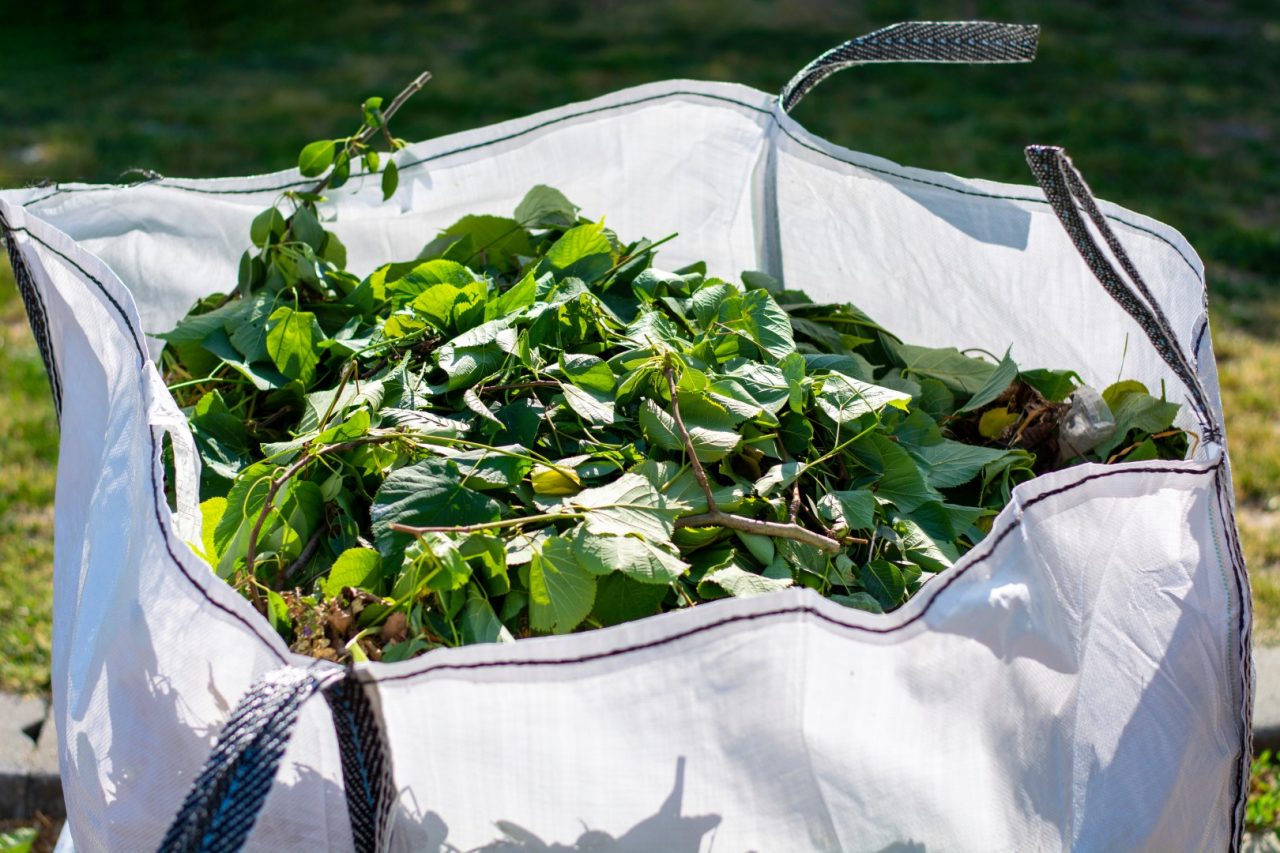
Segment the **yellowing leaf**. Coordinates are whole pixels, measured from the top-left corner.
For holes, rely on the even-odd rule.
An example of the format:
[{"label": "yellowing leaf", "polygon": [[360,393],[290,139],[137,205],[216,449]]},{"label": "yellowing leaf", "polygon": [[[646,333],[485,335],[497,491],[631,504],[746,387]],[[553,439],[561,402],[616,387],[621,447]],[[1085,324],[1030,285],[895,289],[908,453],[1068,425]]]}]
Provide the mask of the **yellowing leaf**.
[{"label": "yellowing leaf", "polygon": [[990,440],[997,440],[1010,427],[1017,423],[1020,416],[1011,412],[1006,408],[1000,407],[989,410],[982,415],[979,422],[979,431],[982,436]]}]

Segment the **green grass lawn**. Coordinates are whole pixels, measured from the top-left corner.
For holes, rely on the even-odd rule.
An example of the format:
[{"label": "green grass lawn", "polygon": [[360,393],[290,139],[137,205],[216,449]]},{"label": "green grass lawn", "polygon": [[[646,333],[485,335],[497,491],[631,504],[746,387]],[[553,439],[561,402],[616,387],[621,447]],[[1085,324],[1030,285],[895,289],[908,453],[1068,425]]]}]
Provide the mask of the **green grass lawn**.
[{"label": "green grass lawn", "polygon": [[[736,2],[669,0],[583,4],[537,0],[500,6],[475,2],[350,4],[276,2],[270,15],[250,14],[229,3],[165,4],[158,14],[135,0],[69,23],[51,6],[8,21],[0,65],[0,187],[43,179],[108,181],[137,166],[178,177],[244,174],[288,167],[304,142],[349,131],[352,106],[368,94],[390,95],[425,67],[436,77],[397,118],[396,133],[411,140],[461,130],[654,80],[676,77],[734,80],[774,92],[806,61],[839,41],[897,20],[967,18],[1037,22],[1044,27],[1039,61],[1032,65],[959,68],[884,66],[851,70],[826,82],[796,111],[796,118],[833,141],[905,163],[972,176],[1031,183],[1020,149],[1030,142],[1064,144],[1099,195],[1164,220],[1185,233],[1207,262],[1241,523],[1264,637],[1280,638],[1280,444],[1274,440],[1280,380],[1280,122],[1274,104],[1280,101],[1280,14],[1270,2],[1173,3],[1156,14],[1139,4],[1075,3]],[[51,509],[57,439],[48,390],[7,269],[0,263],[0,595],[0,689],[43,690],[48,680]]]}]

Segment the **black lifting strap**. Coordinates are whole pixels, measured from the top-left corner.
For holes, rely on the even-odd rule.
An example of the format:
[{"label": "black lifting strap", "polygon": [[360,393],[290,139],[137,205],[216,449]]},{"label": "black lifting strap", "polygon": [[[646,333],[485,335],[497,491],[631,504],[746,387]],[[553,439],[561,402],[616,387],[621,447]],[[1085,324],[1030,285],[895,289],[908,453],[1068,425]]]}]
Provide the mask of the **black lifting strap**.
[{"label": "black lifting strap", "polygon": [[380,719],[361,682],[348,670],[287,667],[266,674],[242,697],[221,731],[206,764],[198,775],[158,850],[164,853],[233,853],[242,849],[263,806],[304,703],[317,692],[322,692],[330,706],[338,740],[354,846],[357,853],[381,853],[387,846],[395,789]]}]

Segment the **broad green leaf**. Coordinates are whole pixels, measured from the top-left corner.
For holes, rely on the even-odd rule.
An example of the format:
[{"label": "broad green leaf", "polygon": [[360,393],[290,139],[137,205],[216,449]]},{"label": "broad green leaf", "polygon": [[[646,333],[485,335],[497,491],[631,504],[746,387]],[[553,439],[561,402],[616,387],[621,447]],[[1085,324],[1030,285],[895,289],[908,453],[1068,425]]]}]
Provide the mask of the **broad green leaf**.
[{"label": "broad green leaf", "polygon": [[377,551],[363,547],[347,549],[337,557],[322,584],[323,593],[326,599],[336,598],[346,586],[369,590],[380,576],[381,557]]},{"label": "broad green leaf", "polygon": [[1017,377],[1019,370],[1007,351],[1003,358],[980,388],[975,392],[966,405],[957,411],[961,412],[976,411],[997,399]]},{"label": "broad green leaf", "polygon": [[603,626],[611,626],[655,614],[668,592],[669,586],[649,583],[641,583],[618,571],[598,578],[592,614]]},{"label": "broad green leaf", "polygon": [[931,348],[902,344],[896,347],[897,354],[904,362],[904,373],[922,377],[934,378],[941,382],[954,393],[971,397],[982,389],[996,370],[996,366],[986,361],[967,356],[953,348]]},{"label": "broad green leaf", "polygon": [[560,366],[566,377],[575,385],[585,390],[606,394],[613,394],[616,382],[614,373],[605,362],[595,356],[580,354],[565,354],[560,357]]},{"label": "broad green leaf", "polygon": [[514,637],[498,618],[489,600],[481,595],[469,595],[458,624],[465,644],[488,643],[514,643]]},{"label": "broad green leaf", "polygon": [[[703,462],[715,462],[734,452],[741,440],[741,435],[733,429],[733,417],[726,422],[722,419],[706,424],[685,415],[682,410],[682,416],[698,459]],[[673,416],[659,407],[651,400],[645,400],[639,410],[639,423],[649,441],[666,450],[675,451],[684,450],[684,444]]]},{"label": "broad green leaf", "polygon": [[259,213],[251,223],[250,232],[251,239],[255,246],[261,247],[265,246],[271,236],[281,236],[285,228],[285,219],[282,213],[273,206]]},{"label": "broad green leaf", "polygon": [[699,594],[705,597],[716,597],[715,591],[710,587],[716,587],[724,594],[735,597],[753,597],[778,591],[794,585],[790,578],[770,578],[745,570],[735,563],[731,563],[707,573],[698,585]]},{"label": "broad green leaf", "polygon": [[860,571],[859,578],[861,584],[885,610],[893,609],[902,602],[906,591],[905,583],[899,567],[883,559],[876,559],[863,566]]},{"label": "broad green leaf", "polygon": [[871,530],[875,525],[874,515],[878,505],[875,499],[875,494],[868,489],[834,491],[823,497],[819,504],[819,510],[829,510],[834,521],[836,511],[850,530]]},{"label": "broad green leaf", "polygon": [[298,157],[298,172],[302,173],[302,178],[313,178],[323,173],[333,161],[334,150],[337,149],[337,144],[332,140],[317,140],[304,147]]},{"label": "broad green leaf", "polygon": [[529,478],[536,494],[544,496],[564,496],[576,494],[582,489],[581,481],[571,468],[536,465]]},{"label": "broad green leaf", "polygon": [[501,269],[514,269],[517,257],[533,255],[533,248],[526,230],[516,220],[504,217],[484,215],[468,215],[441,232],[444,237],[465,238],[465,251],[460,253],[460,260],[479,269],[484,266],[492,266]]},{"label": "broad green leaf", "polygon": [[319,361],[317,347],[321,334],[314,314],[281,306],[272,313],[267,322],[266,346],[268,354],[280,372],[291,379],[298,379],[305,385],[310,384]]},{"label": "broad green leaf", "polygon": [[1074,371],[1063,371],[1044,369],[1034,369],[1020,372],[1019,376],[1021,380],[1035,389],[1050,402],[1062,402],[1073,392],[1078,384],[1083,384],[1083,379]]},{"label": "broad green leaf", "polygon": [[831,600],[849,608],[872,613],[883,613],[884,609],[876,599],[867,592],[858,591],[848,594],[837,594],[830,596]]},{"label": "broad green leaf", "polygon": [[1141,383],[1129,382],[1110,386],[1102,395],[1112,412],[1117,426],[1111,438],[1092,451],[1104,460],[1117,449],[1123,449],[1130,433],[1134,430],[1150,435],[1169,430],[1180,409],[1177,404],[1161,400],[1149,394]]},{"label": "broad green leaf", "polygon": [[576,222],[578,209],[559,190],[543,185],[535,185],[524,197],[515,210],[514,217],[524,228],[539,229],[570,229]]},{"label": "broad green leaf", "polygon": [[571,543],[558,535],[552,535],[535,547],[529,573],[529,619],[531,627],[538,631],[567,633],[577,627],[590,612],[595,598],[596,580],[577,560]]},{"label": "broad green leaf", "polygon": [[638,581],[645,583],[668,584],[687,572],[689,565],[664,548],[636,536],[596,535],[580,526],[571,540],[577,558],[585,569],[596,575],[606,575],[613,571],[619,571]]},{"label": "broad green leaf", "polygon": [[628,473],[601,487],[584,490],[565,501],[568,505],[584,512],[587,531],[598,534],[623,536],[638,535],[654,543],[666,543],[670,541],[675,519],[684,511],[685,506],[670,500],[658,492],[646,478],[634,473]]},{"label": "broad green leaf", "polygon": [[909,447],[908,451],[919,461],[929,484],[937,488],[951,488],[968,482],[978,475],[983,467],[998,459],[1009,451],[1003,449],[971,445],[945,438],[940,443],[916,447]]},{"label": "broad green leaf", "polygon": [[550,247],[545,256],[545,263],[556,272],[559,278],[575,276],[589,282],[606,272],[612,265],[612,248],[601,223],[590,223],[574,227],[567,231]]},{"label": "broad green leaf", "polygon": [[[214,533],[227,507],[227,500],[223,497],[211,497],[200,504],[201,517],[202,523],[198,554],[203,559],[212,567],[217,567],[220,557],[220,552],[216,545]],[[190,543],[195,551],[197,543]]]},{"label": "broad green leaf", "polygon": [[375,495],[370,511],[373,532],[378,551],[391,562],[410,540],[408,535],[392,531],[389,525],[394,522],[414,526],[453,526],[495,521],[501,516],[501,505],[493,499],[467,487],[456,464],[441,458],[429,458],[415,464],[397,469],[385,479]]},{"label": "broad green leaf", "polygon": [[[644,477],[671,502],[686,505],[688,514],[703,513],[709,509],[705,495],[692,470],[688,465],[649,459],[632,469],[632,472]],[[732,512],[740,508],[749,491],[740,482],[725,486],[717,483],[713,487],[713,496],[719,509]]]},{"label": "broad green leaf", "polygon": [[910,394],[880,386],[862,382],[841,374],[831,374],[823,379],[822,387],[815,400],[818,409],[832,421],[838,424],[850,423],[871,412],[878,412],[889,406],[905,411],[911,398]]},{"label": "broad green leaf", "polygon": [[891,501],[903,512],[908,512],[926,501],[941,499],[941,495],[927,482],[918,464],[900,445],[879,434],[874,433],[852,445],[851,450],[861,463],[881,475],[872,487],[878,497]]},{"label": "broad green leaf", "polygon": [[756,493],[763,497],[769,497],[787,488],[803,474],[807,467],[803,462],[791,461],[775,465],[767,471],[763,477],[756,481],[755,487]]},{"label": "broad green leaf", "polygon": [[593,391],[589,391],[572,384],[563,384],[562,391],[566,402],[572,410],[589,423],[599,425],[612,425],[615,421],[615,410],[614,403],[608,394]]},{"label": "broad green leaf", "polygon": [[775,359],[780,359],[795,351],[795,346],[790,319],[765,289],[749,290],[742,298],[742,311],[752,340]]}]

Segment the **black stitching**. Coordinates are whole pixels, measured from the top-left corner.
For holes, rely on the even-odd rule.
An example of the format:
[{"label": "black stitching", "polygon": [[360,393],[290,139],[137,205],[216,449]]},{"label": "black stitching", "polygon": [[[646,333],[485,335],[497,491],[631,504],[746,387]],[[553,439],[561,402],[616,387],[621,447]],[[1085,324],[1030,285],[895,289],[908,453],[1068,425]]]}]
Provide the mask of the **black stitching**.
[{"label": "black stitching", "polygon": [[[450,664],[430,664],[411,672],[375,678],[379,683],[413,679],[438,670],[461,670],[572,664],[589,662],[661,646],[729,624],[762,619],[792,613],[805,613],[826,622],[852,631],[878,635],[887,635],[903,630],[923,618],[935,602],[948,587],[969,570],[991,558],[1004,539],[1022,525],[1020,513],[1011,523],[992,539],[983,540],[984,552],[945,577],[927,584],[922,592],[928,595],[919,612],[899,625],[883,627],[866,626],[837,619],[808,606],[793,606],[752,614],[740,614],[653,640],[577,657],[537,660],[491,661]],[[1108,477],[1127,474],[1161,473],[1202,476],[1221,467],[1221,462],[1200,468],[1188,468],[1164,466],[1120,467],[1086,476],[1062,486],[1037,494],[1022,504],[1020,509],[1024,510],[1048,498],[1070,491],[1091,481]]]},{"label": "black stitching", "polygon": [[[731,97],[682,90],[677,90],[563,116],[499,138],[446,151],[405,164],[401,171],[446,157],[504,142],[567,121],[601,112],[676,97],[704,98],[731,104],[762,114],[770,115],[785,135],[803,147],[829,159],[869,172],[969,196],[1047,205],[1045,198],[989,193],[955,187],[883,168],[859,163],[839,157],[796,136],[770,111]],[[310,181],[301,181],[274,187],[233,190],[211,190],[156,181],[156,186],[181,191],[215,195],[247,194],[273,192],[304,185]],[[1146,233],[1164,243],[1174,250],[1203,285],[1204,277],[1177,245],[1159,232],[1112,214],[1103,214],[1109,219],[1136,230]],[[30,206],[59,194],[129,189],[129,186],[109,185],[72,188],[58,188],[48,195],[27,202],[24,206]],[[365,180],[370,176],[361,176],[352,179],[352,183]]]}]

